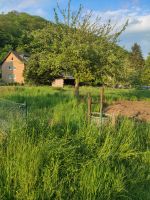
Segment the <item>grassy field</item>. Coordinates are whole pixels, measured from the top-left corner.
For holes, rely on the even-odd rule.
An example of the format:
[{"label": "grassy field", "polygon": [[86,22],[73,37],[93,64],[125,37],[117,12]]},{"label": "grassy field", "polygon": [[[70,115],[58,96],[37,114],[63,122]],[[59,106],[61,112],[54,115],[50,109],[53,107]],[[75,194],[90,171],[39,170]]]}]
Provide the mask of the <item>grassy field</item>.
[{"label": "grassy field", "polygon": [[[140,123],[127,119],[121,120],[114,126],[111,125],[100,128],[87,124],[86,114],[87,112],[87,93],[90,92],[96,101],[99,97],[99,88],[81,87],[81,97],[78,103],[75,99],[71,88],[66,88],[63,90],[56,90],[49,87],[0,87],[0,98],[4,98],[19,103],[27,102],[28,108],[28,117],[27,121],[22,117],[27,124],[20,124],[14,114],[12,116],[13,122],[9,128],[8,136],[0,139],[0,199],[34,200],[38,199],[75,200],[150,200],[150,124]],[[108,104],[116,100],[143,100],[150,101],[150,91],[142,90],[126,90],[106,89],[106,99]],[[8,112],[14,112],[12,104]],[[4,103],[0,99],[0,104]]]}]

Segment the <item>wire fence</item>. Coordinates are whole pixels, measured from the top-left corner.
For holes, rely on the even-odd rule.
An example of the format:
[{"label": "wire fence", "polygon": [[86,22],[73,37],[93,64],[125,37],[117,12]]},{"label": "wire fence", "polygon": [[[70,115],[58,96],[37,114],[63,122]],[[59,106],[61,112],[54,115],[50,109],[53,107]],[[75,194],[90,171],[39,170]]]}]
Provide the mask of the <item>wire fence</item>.
[{"label": "wire fence", "polygon": [[9,100],[3,99],[0,98],[0,131],[7,132],[16,122],[16,124],[21,126],[26,123],[27,117],[27,104],[25,103],[17,103]]}]

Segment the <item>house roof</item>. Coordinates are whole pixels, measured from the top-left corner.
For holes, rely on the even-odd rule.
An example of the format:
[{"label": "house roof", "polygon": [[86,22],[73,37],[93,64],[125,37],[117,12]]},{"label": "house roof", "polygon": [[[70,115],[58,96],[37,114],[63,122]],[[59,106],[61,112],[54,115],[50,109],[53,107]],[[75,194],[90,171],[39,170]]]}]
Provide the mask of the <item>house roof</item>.
[{"label": "house roof", "polygon": [[2,65],[9,55],[12,53],[21,61],[23,62],[27,62],[29,58],[29,55],[23,53],[19,53],[15,51],[10,51],[5,57],[2,61],[1,64]]}]

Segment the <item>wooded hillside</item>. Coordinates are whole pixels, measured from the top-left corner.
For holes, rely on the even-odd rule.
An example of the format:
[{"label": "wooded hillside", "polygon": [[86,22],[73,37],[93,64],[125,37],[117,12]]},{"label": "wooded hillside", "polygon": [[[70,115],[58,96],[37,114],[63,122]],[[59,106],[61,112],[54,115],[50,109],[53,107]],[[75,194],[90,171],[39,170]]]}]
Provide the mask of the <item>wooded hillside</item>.
[{"label": "wooded hillside", "polygon": [[12,11],[7,14],[0,14],[0,62],[2,59],[8,51],[12,49],[14,50],[19,49],[17,50],[21,50],[23,46],[27,41],[27,36],[28,32],[32,32],[30,31],[41,29],[45,27],[47,23],[48,22],[44,19],[38,16],[32,16],[26,13],[20,13],[16,11]]}]

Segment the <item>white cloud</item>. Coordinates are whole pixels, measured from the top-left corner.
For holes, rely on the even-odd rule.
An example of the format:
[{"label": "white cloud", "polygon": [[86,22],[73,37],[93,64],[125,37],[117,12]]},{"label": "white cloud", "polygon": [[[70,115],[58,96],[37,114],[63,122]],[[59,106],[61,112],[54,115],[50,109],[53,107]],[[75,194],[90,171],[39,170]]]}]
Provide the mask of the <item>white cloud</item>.
[{"label": "white cloud", "polygon": [[[101,16],[104,21],[110,19],[111,19],[114,24],[117,24],[118,28],[119,27],[124,24],[128,19],[129,21],[128,27],[121,37],[121,44],[127,48],[128,49],[130,49],[134,42],[135,42],[139,43],[142,47],[144,56],[146,56],[149,51],[150,53],[150,10],[142,10],[141,8],[137,7],[131,7],[129,10],[129,8],[114,10],[110,10],[103,12],[98,11],[94,11],[94,15],[97,16]],[[134,4],[138,4],[138,1],[134,0],[133,1]]]},{"label": "white cloud", "polygon": [[150,15],[146,15],[140,16],[137,15],[135,18],[131,19],[130,20],[129,26],[127,30],[129,32],[141,32],[150,31]]},{"label": "white cloud", "polygon": [[27,12],[28,10],[32,12],[34,14],[36,13],[40,15],[42,14],[43,16],[44,12],[44,9],[42,9],[42,5],[45,5],[48,1],[49,3],[49,4],[54,0],[6,0],[8,1],[4,0],[0,0],[0,12],[4,12],[6,13],[10,11],[15,10],[22,12]]},{"label": "white cloud", "polygon": [[17,5],[17,9],[25,9],[35,5],[41,2],[41,0],[24,0],[20,1],[21,2]]},{"label": "white cloud", "polygon": [[47,1],[49,4],[49,6],[51,6],[51,2],[54,0],[6,0],[8,1],[4,0],[0,0],[0,12],[2,12],[6,13],[10,11],[15,10],[21,12],[26,12],[30,13],[34,15],[38,15],[46,18],[47,16],[47,12],[46,12],[44,7],[43,6],[43,5],[47,5]]},{"label": "white cloud", "polygon": [[130,9],[109,10],[104,12],[96,11],[94,11],[94,15],[97,16],[101,16],[103,20],[111,19],[112,21],[113,22],[118,24],[118,26],[125,23],[128,19],[129,20],[129,24],[126,31],[129,32],[145,31],[150,30],[150,15],[148,11],[143,13],[142,12],[140,8],[136,8],[134,7],[129,10]]}]

